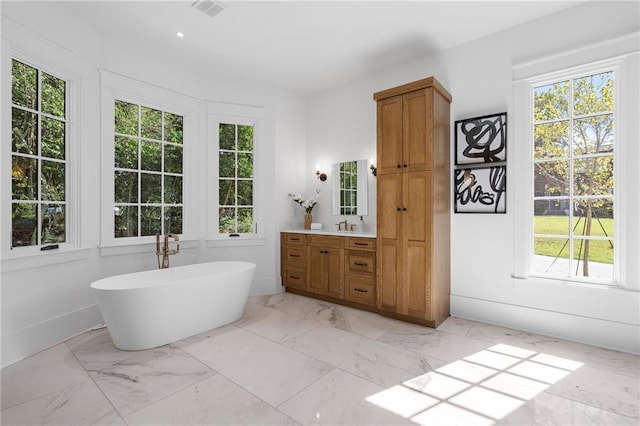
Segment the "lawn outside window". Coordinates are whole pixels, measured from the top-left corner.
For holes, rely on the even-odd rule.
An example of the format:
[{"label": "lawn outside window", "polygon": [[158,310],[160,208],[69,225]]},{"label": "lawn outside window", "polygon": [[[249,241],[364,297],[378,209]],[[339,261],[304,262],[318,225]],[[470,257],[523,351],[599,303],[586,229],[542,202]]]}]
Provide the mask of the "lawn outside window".
[{"label": "lawn outside window", "polygon": [[[523,167],[515,167],[514,207],[516,214],[514,278],[561,283],[620,287],[629,274],[636,274],[625,261],[628,249],[635,253],[635,244],[626,237],[625,231],[636,230],[635,226],[625,214],[629,198],[634,199],[626,180],[632,160],[625,157],[629,150],[628,139],[632,127],[623,105],[633,109],[634,101],[624,90],[634,85],[628,71],[636,65],[628,56],[580,64],[558,71],[551,70],[552,59],[518,65],[514,70],[514,87],[516,138],[526,142],[514,154],[514,161]],[[546,68],[546,74],[535,73]]]}]

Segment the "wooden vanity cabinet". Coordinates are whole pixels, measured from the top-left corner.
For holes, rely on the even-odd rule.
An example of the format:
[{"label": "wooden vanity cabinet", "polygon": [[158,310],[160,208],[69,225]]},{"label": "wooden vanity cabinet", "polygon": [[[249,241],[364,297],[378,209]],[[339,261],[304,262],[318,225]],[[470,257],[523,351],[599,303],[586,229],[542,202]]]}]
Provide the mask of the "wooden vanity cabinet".
[{"label": "wooden vanity cabinet", "polygon": [[346,255],[345,286],[346,290],[345,299],[353,302],[375,307],[376,303],[375,275],[376,271],[376,240],[364,238],[349,238],[347,242],[349,249],[345,251]]},{"label": "wooden vanity cabinet", "polygon": [[281,267],[282,283],[288,291],[374,311],[376,302],[375,273],[375,262],[376,238],[371,238],[295,233],[281,233]]},{"label": "wooden vanity cabinet", "polygon": [[281,234],[281,273],[283,284],[287,287],[302,290],[307,290],[307,263],[306,236],[302,234]]},{"label": "wooden vanity cabinet", "polygon": [[449,203],[450,186],[449,134],[450,125],[449,108],[452,96],[433,78],[428,78],[373,94],[377,104],[377,156],[378,160],[377,183],[377,306],[380,312],[395,317],[436,327],[449,316],[450,292],[450,210]]},{"label": "wooden vanity cabinet", "polygon": [[307,235],[308,242],[307,251],[309,260],[308,267],[308,283],[307,290],[311,292],[340,299],[344,298],[344,281],[343,277],[344,265],[344,246],[342,237],[327,236],[321,235]]}]

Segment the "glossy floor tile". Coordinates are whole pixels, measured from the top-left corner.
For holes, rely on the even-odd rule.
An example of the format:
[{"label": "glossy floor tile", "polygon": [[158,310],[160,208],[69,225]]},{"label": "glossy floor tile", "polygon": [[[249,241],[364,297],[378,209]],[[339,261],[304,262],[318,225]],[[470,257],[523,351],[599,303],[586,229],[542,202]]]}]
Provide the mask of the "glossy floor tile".
[{"label": "glossy floor tile", "polygon": [[436,330],[321,301],[287,293],[250,298],[243,317],[238,322],[151,350],[130,352],[115,349],[107,329],[92,330],[2,369],[2,425],[162,425],[316,425],[636,425],[640,423],[640,356],[608,350],[458,318],[449,318]]}]

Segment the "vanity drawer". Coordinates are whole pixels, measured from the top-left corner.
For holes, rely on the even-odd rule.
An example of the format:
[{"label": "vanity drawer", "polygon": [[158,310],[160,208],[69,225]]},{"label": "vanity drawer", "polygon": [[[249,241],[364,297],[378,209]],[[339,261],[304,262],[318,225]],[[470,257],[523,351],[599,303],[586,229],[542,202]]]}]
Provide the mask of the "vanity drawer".
[{"label": "vanity drawer", "polygon": [[304,246],[306,241],[305,235],[303,234],[289,233],[285,233],[284,235],[283,233],[284,243],[288,245]]},{"label": "vanity drawer", "polygon": [[302,290],[306,290],[306,269],[300,267],[285,265],[282,271],[282,280],[284,286],[289,287],[296,288]]},{"label": "vanity drawer", "polygon": [[309,235],[308,237],[309,241],[309,245],[325,247],[326,248],[343,248],[344,244],[343,241],[343,237],[339,237],[322,235]]},{"label": "vanity drawer", "polygon": [[304,267],[306,266],[306,252],[305,247],[299,246],[285,246],[283,249],[284,262],[289,265]]},{"label": "vanity drawer", "polygon": [[375,273],[375,252],[365,252],[349,250],[347,253],[347,273],[350,274],[355,273],[371,275]]},{"label": "vanity drawer", "polygon": [[354,302],[369,305],[374,307],[376,303],[375,294],[375,279],[371,277],[351,275],[347,275],[345,278],[346,290],[345,299]]},{"label": "vanity drawer", "polygon": [[366,238],[348,237],[347,248],[352,249],[360,250],[375,251],[376,247],[376,238]]}]

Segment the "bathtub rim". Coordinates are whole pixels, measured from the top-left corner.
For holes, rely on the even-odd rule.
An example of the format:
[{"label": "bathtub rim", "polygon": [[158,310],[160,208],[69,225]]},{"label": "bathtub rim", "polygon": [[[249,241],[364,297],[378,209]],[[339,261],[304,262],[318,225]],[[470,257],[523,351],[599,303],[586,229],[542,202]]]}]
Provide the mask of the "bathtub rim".
[{"label": "bathtub rim", "polygon": [[[200,279],[205,276],[223,277],[227,275],[256,269],[257,265],[253,262],[241,261],[212,261],[172,267],[164,269],[153,269],[114,275],[102,278],[94,281],[90,284],[90,288],[95,291],[117,291],[140,290],[172,285],[177,282],[186,283]],[[187,278],[181,277],[172,280],[163,275],[163,282],[146,282],[142,285],[129,285],[116,287],[103,285],[110,282],[118,283],[118,278],[125,278],[128,280],[138,277],[153,275],[160,275],[175,274],[176,270],[194,268],[197,266],[212,265],[215,264],[219,265],[226,264],[230,264],[237,267],[230,270],[213,272],[209,274],[203,274]]]}]

